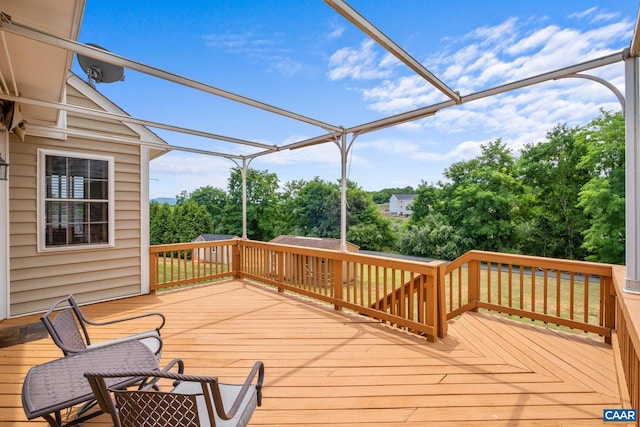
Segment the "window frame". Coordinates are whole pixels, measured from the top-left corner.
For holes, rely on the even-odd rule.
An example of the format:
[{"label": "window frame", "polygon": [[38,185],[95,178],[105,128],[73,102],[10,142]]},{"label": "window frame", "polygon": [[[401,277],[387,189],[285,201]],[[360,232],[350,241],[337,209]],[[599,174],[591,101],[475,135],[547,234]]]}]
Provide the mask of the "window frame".
[{"label": "window frame", "polygon": [[[47,149],[38,149],[37,168],[37,195],[38,199],[37,226],[37,252],[60,252],[109,248],[115,247],[115,176],[114,167],[115,161],[113,156],[109,156],[78,152]],[[104,243],[69,244],[61,246],[46,247],[46,200],[46,160],[47,156],[57,156],[85,160],[98,160],[107,162],[107,183],[108,187],[107,192],[107,212],[108,218],[107,223],[108,241]],[[84,201],[92,199],[77,199]]]}]

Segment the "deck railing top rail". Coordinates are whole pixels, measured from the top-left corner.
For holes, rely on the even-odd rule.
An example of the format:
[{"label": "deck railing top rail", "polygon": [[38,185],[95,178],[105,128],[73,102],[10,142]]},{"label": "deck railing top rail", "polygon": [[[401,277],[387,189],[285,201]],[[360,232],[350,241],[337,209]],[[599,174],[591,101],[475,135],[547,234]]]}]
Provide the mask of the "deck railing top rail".
[{"label": "deck railing top rail", "polygon": [[592,262],[572,260],[567,260],[524,255],[500,253],[476,250],[471,250],[448,264],[447,271],[451,271],[471,261],[476,260],[488,262],[516,265],[521,265],[529,267],[543,268],[565,272],[570,272],[603,276],[612,276],[612,265]]}]

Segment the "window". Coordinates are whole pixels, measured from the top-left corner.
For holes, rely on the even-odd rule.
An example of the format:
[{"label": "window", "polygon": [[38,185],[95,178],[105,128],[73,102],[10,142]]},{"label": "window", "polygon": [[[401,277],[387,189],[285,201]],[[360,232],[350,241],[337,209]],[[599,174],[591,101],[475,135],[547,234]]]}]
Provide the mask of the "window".
[{"label": "window", "polygon": [[40,249],[69,248],[91,245],[113,245],[113,159],[108,157],[89,156],[41,150],[39,157],[43,198],[42,202],[43,214],[38,216],[45,222],[38,228],[44,231],[44,237],[39,236]]}]

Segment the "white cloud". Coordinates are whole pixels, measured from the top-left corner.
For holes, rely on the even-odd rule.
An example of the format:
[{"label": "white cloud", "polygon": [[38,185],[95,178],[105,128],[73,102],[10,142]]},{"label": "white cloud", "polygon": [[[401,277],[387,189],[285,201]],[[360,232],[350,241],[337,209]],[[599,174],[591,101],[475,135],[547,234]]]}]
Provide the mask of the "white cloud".
[{"label": "white cloud", "polygon": [[332,23],[332,27],[330,30],[327,34],[327,38],[330,39],[336,39],[340,38],[343,34],[345,30],[345,27],[334,23],[333,25]]},{"label": "white cloud", "polygon": [[241,33],[211,34],[203,36],[206,46],[216,49],[222,50],[228,54],[240,56],[253,63],[260,63],[265,65],[266,69],[277,72],[286,78],[288,78],[298,73],[304,68],[301,62],[297,61],[293,56],[295,54],[292,49],[286,46],[286,42],[283,38],[283,34],[262,34],[254,32],[245,32]]},{"label": "white cloud", "polygon": [[585,18],[589,18],[589,23],[609,22],[620,17],[618,13],[612,13],[604,11],[600,11],[598,7],[592,7],[584,11],[576,13],[569,15],[570,18],[574,18],[580,20]]},{"label": "white cloud", "polygon": [[[625,20],[585,31],[551,25],[535,28],[535,22],[522,22],[516,18],[511,18],[500,24],[492,27],[481,27],[457,39],[448,39],[449,44],[425,61],[433,72],[451,87],[465,95],[502,84],[519,80],[592,59],[608,55],[613,52],[610,46],[629,39],[633,30],[633,22]],[[363,98],[373,110],[387,114],[402,112],[434,104],[442,100],[441,93],[416,75],[393,78],[389,77],[380,84],[362,89]],[[562,92],[532,92],[532,98],[537,93],[544,100],[539,103],[541,108],[550,104],[548,96],[562,96]],[[527,106],[514,104],[512,108],[519,109]],[[597,11],[585,11],[584,17]],[[472,121],[473,117],[464,120]]]},{"label": "white cloud", "polygon": [[244,32],[242,33],[212,34],[204,35],[205,45],[210,47],[223,49],[230,52],[245,54],[252,54],[261,53],[268,49],[273,49],[280,44],[275,38],[250,32]]},{"label": "white cloud", "polygon": [[190,192],[201,187],[209,186],[226,189],[230,169],[236,165],[231,161],[220,157],[206,156],[174,151],[155,159],[150,162],[150,197],[173,197],[184,191]]},{"label": "white cloud", "polygon": [[302,162],[309,163],[323,164],[328,165],[339,164],[340,160],[340,151],[334,143],[331,142],[323,144],[294,150],[286,150],[264,156],[260,158],[260,163],[267,165],[290,165]]},{"label": "white cloud", "polygon": [[534,49],[545,44],[559,31],[559,27],[552,25],[553,26],[548,26],[525,37],[506,49],[506,52],[512,55],[517,55]]},{"label": "white cloud", "polygon": [[595,14],[598,8],[596,7],[592,7],[590,8],[585,10],[581,12],[579,12],[573,13],[569,15],[570,18],[574,18],[581,19],[587,16]]},{"label": "white cloud", "polygon": [[367,39],[357,48],[346,47],[340,49],[333,54],[329,61],[330,70],[329,75],[329,80],[339,80],[349,78],[356,80],[378,79],[390,76],[392,69],[397,62],[390,59],[388,55],[383,55],[381,60],[375,48],[376,44],[373,40]]},{"label": "white cloud", "polygon": [[369,106],[372,110],[387,114],[392,114],[406,111],[433,104],[444,99],[442,93],[421,77],[415,76],[402,77],[395,80],[389,79],[372,88],[363,90],[363,98],[370,102]]}]

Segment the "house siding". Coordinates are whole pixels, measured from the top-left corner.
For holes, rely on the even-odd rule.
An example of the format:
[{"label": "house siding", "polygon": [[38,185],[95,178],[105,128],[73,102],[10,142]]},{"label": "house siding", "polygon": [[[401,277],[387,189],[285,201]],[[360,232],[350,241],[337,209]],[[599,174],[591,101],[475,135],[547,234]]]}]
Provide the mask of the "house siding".
[{"label": "house siding", "polygon": [[414,194],[394,194],[390,197],[389,204],[389,209],[391,216],[403,216],[411,214],[412,206],[415,196]]},{"label": "house siding", "polygon": [[[141,293],[141,190],[141,148],[135,145],[100,141],[71,137],[64,141],[30,136],[23,143],[13,137],[10,144],[11,166],[11,179],[9,183],[9,237],[10,259],[9,284],[10,305],[9,316],[17,316],[47,310],[55,300],[73,293],[79,302],[98,301],[133,295]],[[37,245],[37,205],[38,201],[37,176],[37,154],[40,148],[60,150],[75,153],[114,156],[115,197],[115,246],[107,248],[90,248],[39,253]],[[97,120],[80,120],[69,115],[68,126],[75,125],[94,132],[104,132],[132,137],[133,131],[120,123]],[[71,89],[68,99],[70,104],[78,93]],[[85,100],[76,103],[97,108]]]}]

